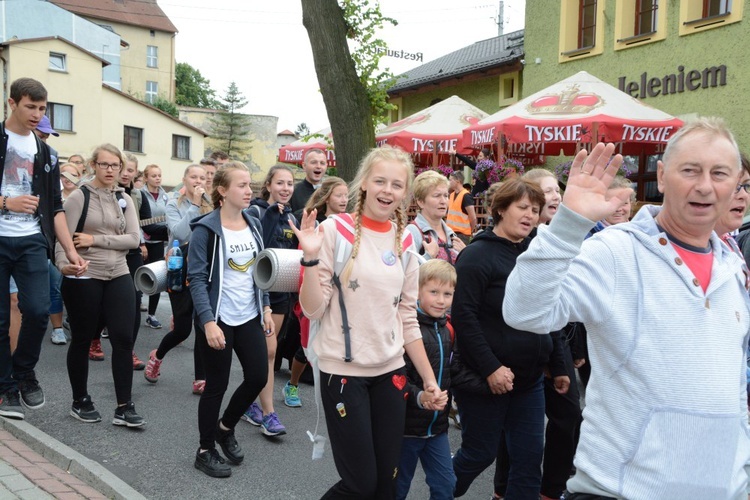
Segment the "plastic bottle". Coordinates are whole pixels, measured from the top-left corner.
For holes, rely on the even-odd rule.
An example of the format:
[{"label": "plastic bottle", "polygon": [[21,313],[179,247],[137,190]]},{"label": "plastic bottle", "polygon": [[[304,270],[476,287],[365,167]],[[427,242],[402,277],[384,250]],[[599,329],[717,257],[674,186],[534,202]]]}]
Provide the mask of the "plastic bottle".
[{"label": "plastic bottle", "polygon": [[174,240],[173,247],[170,252],[167,263],[167,290],[171,293],[181,292],[183,289],[183,258],[181,249],[180,249],[178,240]]}]

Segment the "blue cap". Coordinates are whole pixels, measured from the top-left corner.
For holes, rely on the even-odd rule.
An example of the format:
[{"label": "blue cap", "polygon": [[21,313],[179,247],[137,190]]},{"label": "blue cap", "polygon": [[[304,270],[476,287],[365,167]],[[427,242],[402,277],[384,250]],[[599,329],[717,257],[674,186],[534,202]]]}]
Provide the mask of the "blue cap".
[{"label": "blue cap", "polygon": [[49,118],[45,115],[44,115],[38,125],[36,129],[43,133],[48,134],[59,137],[59,133],[56,132],[52,127]]}]

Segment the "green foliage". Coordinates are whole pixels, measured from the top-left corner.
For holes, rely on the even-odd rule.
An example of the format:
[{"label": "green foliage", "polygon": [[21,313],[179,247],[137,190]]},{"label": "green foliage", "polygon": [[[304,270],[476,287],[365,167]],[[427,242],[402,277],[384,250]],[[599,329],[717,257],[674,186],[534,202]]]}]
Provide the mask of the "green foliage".
[{"label": "green foliage", "polygon": [[211,88],[211,82],[202,76],[201,72],[191,66],[187,63],[177,63],[175,66],[175,102],[180,106],[189,106],[195,108],[201,108],[222,109],[222,104],[216,97],[216,91]]},{"label": "green foliage", "polygon": [[238,89],[235,82],[231,82],[226,94],[221,97],[223,111],[217,113],[210,119],[211,129],[211,135],[218,143],[218,147],[232,157],[240,159],[245,157],[251,148],[249,144],[250,118],[238,112],[249,103]]},{"label": "green foliage", "polygon": [[372,7],[369,0],[339,0],[347,28],[347,37],[355,43],[351,56],[360,79],[367,92],[371,107],[374,127],[381,123],[385,123],[389,113],[395,106],[389,103],[387,91],[397,81],[389,68],[379,69],[380,58],[386,53],[387,45],[383,40],[376,37],[376,33],[386,24],[397,26],[397,20],[382,15],[378,1]]},{"label": "green foliage", "polygon": [[150,104],[158,109],[167,113],[176,118],[179,118],[179,111],[176,105],[167,99],[162,96],[158,96],[149,103]]}]

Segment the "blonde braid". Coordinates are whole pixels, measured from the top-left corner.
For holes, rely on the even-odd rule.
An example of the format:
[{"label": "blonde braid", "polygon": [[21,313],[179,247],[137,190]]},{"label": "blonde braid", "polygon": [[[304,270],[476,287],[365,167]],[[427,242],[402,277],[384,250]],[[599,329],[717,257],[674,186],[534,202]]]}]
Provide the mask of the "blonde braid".
[{"label": "blonde braid", "polygon": [[403,205],[399,205],[395,212],[396,224],[396,244],[398,256],[401,257],[404,251],[402,239],[403,232],[406,225],[407,219],[406,212]]},{"label": "blonde braid", "polygon": [[361,228],[362,226],[362,216],[364,212],[364,198],[366,194],[363,190],[357,200],[354,212],[355,232],[355,241],[354,241],[352,253],[345,266],[340,276],[342,283],[348,281],[353,267],[355,256],[356,258],[360,244],[362,232]]}]

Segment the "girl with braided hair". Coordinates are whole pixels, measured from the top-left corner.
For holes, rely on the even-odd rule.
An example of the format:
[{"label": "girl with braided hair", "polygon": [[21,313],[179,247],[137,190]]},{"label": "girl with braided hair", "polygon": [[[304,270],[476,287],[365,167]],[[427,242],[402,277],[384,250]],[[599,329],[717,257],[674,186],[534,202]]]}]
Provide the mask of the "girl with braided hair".
[{"label": "girl with braided hair", "polygon": [[410,157],[402,151],[388,147],[375,148],[363,159],[350,189],[354,235],[351,255],[342,270],[340,278],[334,272],[335,249],[342,217],[335,216],[326,220],[315,230],[316,210],[305,212],[299,230],[294,228],[303,251],[304,276],[300,294],[300,302],[305,315],[321,322],[318,332],[310,344],[319,358],[322,400],[335,463],[341,479],[322,498],[393,498],[404,425],[407,394],[404,357],[405,350],[413,361],[423,381],[423,387],[428,396],[425,408],[432,410],[442,409],[447,402],[447,393],[440,390],[424,349],[416,314],[419,263],[417,258],[400,259],[407,252],[413,252],[411,238],[402,241],[407,221],[406,208],[413,179],[413,167]]}]

